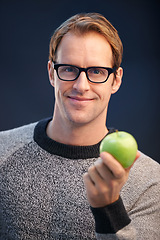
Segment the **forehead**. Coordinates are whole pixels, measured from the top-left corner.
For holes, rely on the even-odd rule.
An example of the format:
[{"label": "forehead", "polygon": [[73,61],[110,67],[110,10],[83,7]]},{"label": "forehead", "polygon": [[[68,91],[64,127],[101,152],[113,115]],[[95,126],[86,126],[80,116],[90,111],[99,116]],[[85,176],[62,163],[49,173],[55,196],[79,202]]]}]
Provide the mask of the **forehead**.
[{"label": "forehead", "polygon": [[102,35],[94,31],[91,31],[84,34],[80,34],[80,33],[76,34],[72,32],[68,32],[62,39],[58,47],[56,57],[57,55],[57,61],[59,61],[62,63],[69,63],[76,64],[76,62],[86,63],[94,65],[99,63],[97,62],[101,62],[101,66],[103,63],[105,67],[107,63],[108,64],[111,63],[113,59],[112,54],[112,49],[106,38]]}]

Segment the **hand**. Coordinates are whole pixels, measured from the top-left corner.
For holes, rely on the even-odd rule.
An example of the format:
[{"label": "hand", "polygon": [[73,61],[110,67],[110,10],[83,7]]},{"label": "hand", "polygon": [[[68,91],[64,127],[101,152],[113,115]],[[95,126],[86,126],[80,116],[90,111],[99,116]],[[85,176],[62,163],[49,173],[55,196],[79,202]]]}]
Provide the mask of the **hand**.
[{"label": "hand", "polygon": [[[124,169],[120,163],[110,154],[106,152],[102,152],[99,159],[95,162],[93,166],[89,167],[88,172],[83,175],[84,183],[86,188],[88,200],[91,206],[96,208],[99,207],[103,207],[112,203],[119,199],[120,191],[123,186],[126,182],[128,178],[129,174],[129,172],[132,166],[126,169]],[[137,154],[135,160],[140,156],[140,154],[137,150]]]}]

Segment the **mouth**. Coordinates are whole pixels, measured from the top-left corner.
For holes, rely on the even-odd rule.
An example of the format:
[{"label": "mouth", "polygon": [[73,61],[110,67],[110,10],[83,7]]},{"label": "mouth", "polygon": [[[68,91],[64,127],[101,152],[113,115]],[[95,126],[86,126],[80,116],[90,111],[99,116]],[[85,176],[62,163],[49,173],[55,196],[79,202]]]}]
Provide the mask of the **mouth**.
[{"label": "mouth", "polygon": [[86,97],[72,96],[68,96],[69,101],[71,105],[79,109],[79,108],[83,108],[88,106],[89,104],[93,102],[94,99],[92,98]]},{"label": "mouth", "polygon": [[80,97],[74,96],[68,96],[68,97],[71,101],[78,102],[80,103],[93,101],[93,98]]}]

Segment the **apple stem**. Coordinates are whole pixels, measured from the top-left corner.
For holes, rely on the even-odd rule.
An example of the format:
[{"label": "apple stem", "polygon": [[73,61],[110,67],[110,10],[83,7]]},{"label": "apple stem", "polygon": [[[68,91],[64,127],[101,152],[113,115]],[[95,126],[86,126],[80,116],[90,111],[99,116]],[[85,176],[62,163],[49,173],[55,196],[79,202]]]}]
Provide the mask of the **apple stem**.
[{"label": "apple stem", "polygon": [[116,132],[118,136],[118,129],[116,129]]}]

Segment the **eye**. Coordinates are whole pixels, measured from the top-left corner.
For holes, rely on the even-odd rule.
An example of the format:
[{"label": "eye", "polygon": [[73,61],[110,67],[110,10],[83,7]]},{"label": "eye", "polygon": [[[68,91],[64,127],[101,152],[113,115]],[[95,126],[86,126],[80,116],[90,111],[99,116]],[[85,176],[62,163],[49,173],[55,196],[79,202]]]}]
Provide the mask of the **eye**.
[{"label": "eye", "polygon": [[61,66],[60,71],[63,72],[68,73],[72,73],[76,72],[76,68],[71,66]]},{"label": "eye", "polygon": [[75,71],[73,67],[66,67],[65,70],[67,72],[74,72]]},{"label": "eye", "polygon": [[90,68],[89,70],[89,74],[96,75],[106,75],[107,74],[107,70],[102,68]]}]

